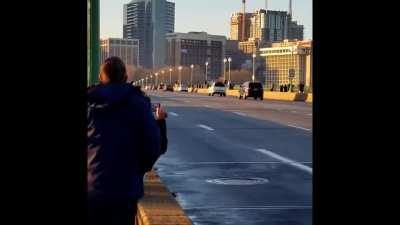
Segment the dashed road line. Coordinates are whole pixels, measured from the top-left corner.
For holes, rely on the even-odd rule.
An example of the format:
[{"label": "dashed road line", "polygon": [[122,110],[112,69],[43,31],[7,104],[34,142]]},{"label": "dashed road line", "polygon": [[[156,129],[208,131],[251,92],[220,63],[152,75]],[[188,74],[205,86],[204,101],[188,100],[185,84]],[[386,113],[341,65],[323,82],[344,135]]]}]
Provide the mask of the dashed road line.
[{"label": "dashed road line", "polygon": [[313,169],[310,167],[302,164],[290,159],[284,157],[280,155],[273,152],[269,151],[265,149],[255,149],[255,151],[259,152],[284,163],[292,166],[296,168],[307,172],[311,174],[313,173]]},{"label": "dashed road line", "polygon": [[176,117],[179,116],[177,113],[173,112],[169,112],[169,114]]},{"label": "dashed road line", "polygon": [[241,112],[232,112],[235,114],[242,116],[246,116],[246,114]]},{"label": "dashed road line", "polygon": [[201,128],[205,129],[209,131],[214,131],[214,129],[208,126],[201,124],[196,125]]},{"label": "dashed road line", "polygon": [[297,126],[290,124],[287,125],[290,127],[291,127],[303,130],[311,132],[311,129],[309,129]]}]

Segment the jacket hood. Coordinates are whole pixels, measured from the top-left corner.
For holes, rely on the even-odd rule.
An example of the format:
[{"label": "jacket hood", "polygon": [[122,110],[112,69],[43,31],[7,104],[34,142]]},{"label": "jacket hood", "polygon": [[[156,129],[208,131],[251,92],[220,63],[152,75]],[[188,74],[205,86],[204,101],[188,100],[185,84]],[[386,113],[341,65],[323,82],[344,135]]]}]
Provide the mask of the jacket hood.
[{"label": "jacket hood", "polygon": [[103,108],[111,107],[120,103],[128,99],[131,95],[140,93],[140,89],[136,88],[129,84],[109,84],[105,85],[99,85],[92,88],[88,91],[88,101],[89,105],[98,107]]}]

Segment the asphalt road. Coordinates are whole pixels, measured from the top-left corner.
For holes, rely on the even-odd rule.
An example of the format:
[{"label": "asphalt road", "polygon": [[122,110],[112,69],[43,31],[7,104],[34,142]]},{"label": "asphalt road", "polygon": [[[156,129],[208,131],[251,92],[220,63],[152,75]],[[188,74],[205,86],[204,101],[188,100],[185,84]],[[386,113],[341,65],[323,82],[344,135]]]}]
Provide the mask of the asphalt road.
[{"label": "asphalt road", "polygon": [[169,112],[168,124],[169,150],[156,164],[157,171],[169,189],[177,194],[177,199],[187,214],[196,225],[312,225],[312,104],[293,102],[241,100],[231,97],[212,97],[194,94],[163,92],[147,92],[154,102],[160,102]]}]

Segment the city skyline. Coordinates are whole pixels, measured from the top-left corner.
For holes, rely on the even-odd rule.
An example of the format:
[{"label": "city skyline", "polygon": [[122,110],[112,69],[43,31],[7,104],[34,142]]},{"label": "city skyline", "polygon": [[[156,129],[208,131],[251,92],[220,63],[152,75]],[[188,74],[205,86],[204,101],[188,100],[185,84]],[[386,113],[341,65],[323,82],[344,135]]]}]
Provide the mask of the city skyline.
[{"label": "city skyline", "polygon": [[[211,34],[229,36],[230,28],[229,24],[231,14],[235,12],[240,12],[242,7],[241,0],[203,0],[199,1],[183,0],[175,0],[176,6],[175,32],[203,31]],[[110,37],[121,38],[123,35],[123,5],[131,1],[129,0],[100,0],[101,7],[100,8],[100,34],[101,38],[106,38]],[[293,17],[298,23],[304,25],[304,39],[312,39],[312,0],[295,0],[293,3]],[[288,11],[289,5],[289,1],[274,0],[276,1],[269,0],[268,3],[269,10]],[[252,0],[246,4],[247,12],[251,12],[261,8],[265,8],[265,0]],[[207,15],[203,14],[206,10]],[[227,2],[233,2],[228,5]],[[197,10],[191,10],[192,8]]]}]

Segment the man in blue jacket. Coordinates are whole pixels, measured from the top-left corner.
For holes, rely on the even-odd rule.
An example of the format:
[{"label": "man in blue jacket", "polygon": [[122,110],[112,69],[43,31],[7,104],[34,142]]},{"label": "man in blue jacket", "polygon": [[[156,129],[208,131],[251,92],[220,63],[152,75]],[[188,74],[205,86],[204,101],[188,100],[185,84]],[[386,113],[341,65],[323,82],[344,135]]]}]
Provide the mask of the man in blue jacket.
[{"label": "man in blue jacket", "polygon": [[165,119],[167,115],[163,109],[158,107],[153,115],[150,99],[143,94],[140,89],[126,83],[127,77],[126,68],[122,60],[116,57],[111,57],[105,61],[101,67],[100,80],[100,85],[90,88],[88,92],[88,128],[87,169],[89,220],[89,225],[133,225],[136,212],[137,202],[144,195],[143,184],[143,178],[145,173],[151,170],[160,155],[165,153],[167,148],[166,125]]}]

